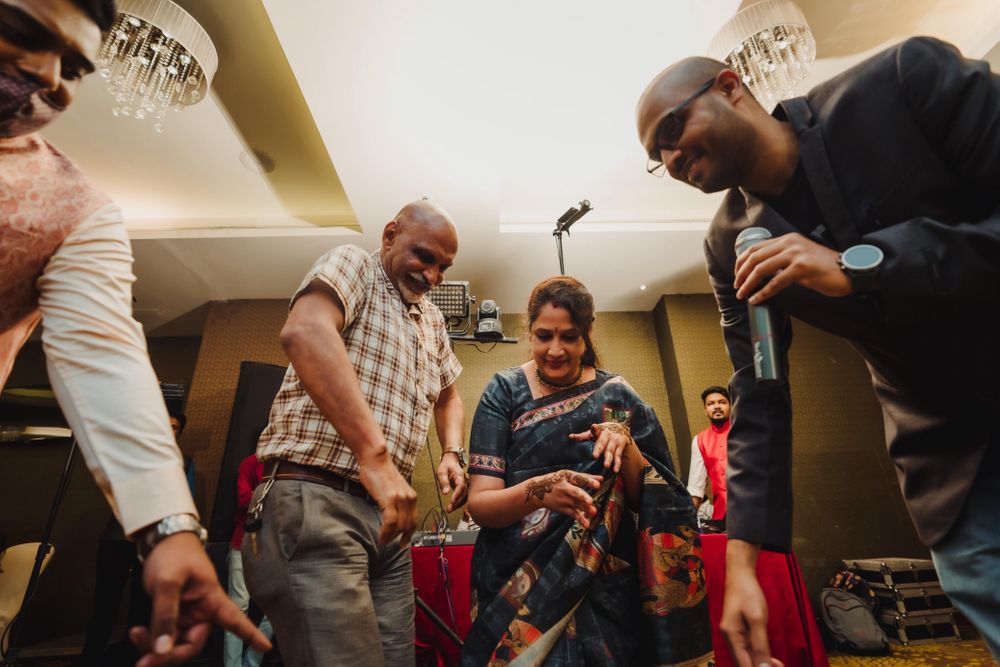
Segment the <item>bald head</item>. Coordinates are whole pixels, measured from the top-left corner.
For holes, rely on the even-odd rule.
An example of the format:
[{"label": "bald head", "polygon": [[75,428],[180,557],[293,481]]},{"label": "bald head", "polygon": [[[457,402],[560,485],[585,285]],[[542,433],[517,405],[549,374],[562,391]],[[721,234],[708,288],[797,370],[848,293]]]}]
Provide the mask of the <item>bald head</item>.
[{"label": "bald head", "polygon": [[647,153],[656,159],[656,130],[663,118],[675,107],[696,91],[703,84],[728,68],[725,63],[705,57],[689,57],[670,65],[656,76],[643,92],[637,105],[636,119],[639,138]]},{"label": "bald head", "polygon": [[457,231],[451,216],[441,207],[425,198],[405,205],[385,227],[382,238],[382,262],[388,276],[406,303],[414,303],[422,299],[424,294],[443,280],[445,272],[452,264],[458,249]]},{"label": "bald head", "polygon": [[704,57],[690,57],[675,63],[658,74],[641,95],[636,110],[637,132],[648,157],[660,165],[672,178],[709,193],[733,187],[756,187],[761,175],[772,168],[782,168],[790,151],[797,152],[794,134],[789,137],[781,122],[772,117],[754,98],[737,73],[722,62]]},{"label": "bald head", "polygon": [[434,227],[445,226],[451,229],[452,233],[457,237],[454,223],[450,215],[439,205],[428,199],[421,199],[406,204],[394,217],[394,221],[400,226],[407,226],[411,223],[419,227]]}]

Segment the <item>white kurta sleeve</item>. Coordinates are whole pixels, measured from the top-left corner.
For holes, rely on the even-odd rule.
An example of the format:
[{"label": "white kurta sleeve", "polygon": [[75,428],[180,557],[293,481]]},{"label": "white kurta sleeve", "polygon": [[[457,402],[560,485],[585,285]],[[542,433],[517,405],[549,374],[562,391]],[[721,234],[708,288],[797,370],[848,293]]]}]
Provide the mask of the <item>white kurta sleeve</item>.
[{"label": "white kurta sleeve", "polygon": [[691,496],[704,499],[706,496],[706,487],[708,478],[707,469],[704,463],[697,440],[697,435],[692,439],[691,450],[691,458],[689,476],[687,489]]}]

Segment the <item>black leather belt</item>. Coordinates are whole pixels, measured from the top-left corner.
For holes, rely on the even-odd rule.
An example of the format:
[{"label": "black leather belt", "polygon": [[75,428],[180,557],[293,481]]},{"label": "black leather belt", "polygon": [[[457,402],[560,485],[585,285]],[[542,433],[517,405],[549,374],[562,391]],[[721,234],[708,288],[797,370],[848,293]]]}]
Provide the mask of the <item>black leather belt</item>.
[{"label": "black leather belt", "polygon": [[[341,491],[362,499],[372,504],[377,504],[361,483],[347,478],[333,472],[314,466],[303,465],[286,460],[278,460],[270,467],[271,474],[265,477],[273,476],[275,480],[289,480],[302,481],[325,485],[336,490]],[[274,474],[275,469],[276,465],[278,473]]]}]

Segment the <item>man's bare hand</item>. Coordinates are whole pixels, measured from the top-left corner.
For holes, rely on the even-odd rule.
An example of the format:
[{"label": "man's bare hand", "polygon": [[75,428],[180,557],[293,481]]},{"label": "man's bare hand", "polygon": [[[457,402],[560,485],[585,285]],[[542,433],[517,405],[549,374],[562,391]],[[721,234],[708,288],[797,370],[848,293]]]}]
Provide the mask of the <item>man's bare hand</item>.
[{"label": "man's bare hand", "polygon": [[756,576],[756,561],[760,546],[739,540],[732,539],[727,542],[726,565],[726,579],[724,605],[720,627],[726,639],[737,667],[760,667],[765,666],[782,667],[782,662],[771,657],[767,634],[767,604]]},{"label": "man's bare hand", "polygon": [[417,494],[398,470],[386,452],[380,456],[374,458],[371,462],[359,460],[359,471],[361,483],[376,502],[382,513],[383,524],[379,537],[379,543],[384,546],[394,540],[397,535],[401,537],[401,546],[406,547],[416,527],[416,506]]},{"label": "man's bare hand", "polygon": [[140,626],[132,627],[128,635],[143,654],[136,667],[181,664],[200,655],[213,624],[232,632],[261,652],[270,651],[271,643],[237,607],[219,585],[215,571],[201,543],[193,533],[183,532],[167,537],[154,547],[145,561],[143,571],[144,586],[152,599],[152,617],[149,627]]},{"label": "man's bare hand", "polygon": [[448,495],[454,493],[447,507],[447,512],[451,512],[465,504],[468,493],[468,480],[456,454],[445,452],[437,469],[437,478],[441,494]]},{"label": "man's bare hand", "polygon": [[750,303],[755,304],[765,301],[793,283],[797,283],[827,296],[840,297],[851,293],[851,282],[839,265],[839,252],[814,242],[799,234],[793,233],[757,243],[738,256],[736,261],[734,286],[740,299],[746,299],[761,282],[770,277],[769,282],[750,298]]}]

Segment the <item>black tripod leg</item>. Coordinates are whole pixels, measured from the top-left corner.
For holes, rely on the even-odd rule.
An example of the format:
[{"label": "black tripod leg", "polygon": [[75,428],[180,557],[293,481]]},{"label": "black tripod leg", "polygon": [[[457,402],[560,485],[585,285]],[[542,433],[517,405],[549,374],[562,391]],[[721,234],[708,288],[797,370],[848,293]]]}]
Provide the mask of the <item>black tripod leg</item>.
[{"label": "black tripod leg", "polygon": [[461,639],[447,623],[422,600],[417,589],[414,589],[416,604],[441,631],[460,649],[463,647],[463,642]]}]

